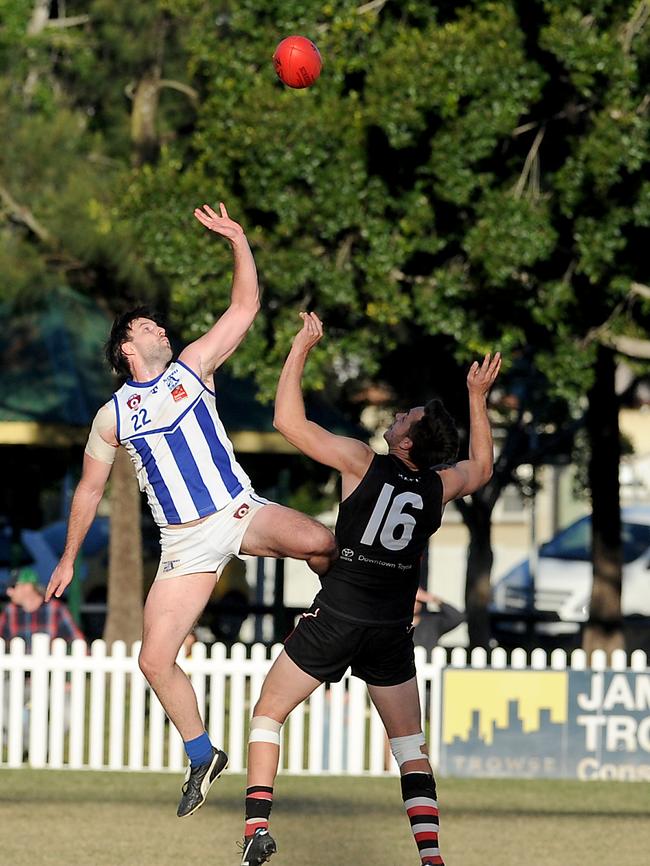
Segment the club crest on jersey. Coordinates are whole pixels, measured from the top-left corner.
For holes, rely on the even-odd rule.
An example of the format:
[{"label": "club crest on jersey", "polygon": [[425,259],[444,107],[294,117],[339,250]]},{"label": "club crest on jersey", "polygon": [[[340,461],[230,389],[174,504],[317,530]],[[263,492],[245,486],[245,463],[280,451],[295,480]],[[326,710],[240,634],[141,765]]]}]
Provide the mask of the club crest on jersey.
[{"label": "club crest on jersey", "polygon": [[171,391],[171,395],[176,402],[186,398],[188,396],[182,384],[180,384]]},{"label": "club crest on jersey", "polygon": [[132,394],[127,401],[128,408],[133,410],[140,404],[141,400],[141,396],[138,394]]},{"label": "club crest on jersey", "polygon": [[234,519],[240,519],[244,517],[250,509],[250,505],[246,503],[242,503],[234,514]]}]

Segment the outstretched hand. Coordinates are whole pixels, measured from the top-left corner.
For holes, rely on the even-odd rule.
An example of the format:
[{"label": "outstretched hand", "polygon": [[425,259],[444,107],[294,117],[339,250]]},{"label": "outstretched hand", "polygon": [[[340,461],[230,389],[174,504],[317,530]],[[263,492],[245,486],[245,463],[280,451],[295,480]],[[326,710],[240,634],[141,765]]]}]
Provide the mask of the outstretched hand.
[{"label": "outstretched hand", "polygon": [[300,312],[300,316],[303,321],[303,327],[294,337],[292,345],[295,350],[302,351],[308,353],[321,339],[323,335],[323,325],[316,313]]},{"label": "outstretched hand", "polygon": [[220,214],[218,214],[207,204],[200,208],[196,208],[194,212],[195,218],[212,231],[232,241],[240,237],[244,234],[242,227],[229,217],[224,202],[219,203]]},{"label": "outstretched hand", "polygon": [[470,368],[467,378],[467,386],[470,393],[475,393],[485,396],[489,391],[497,377],[501,364],[501,355],[498,351],[492,358],[488,352],[481,363],[475,361]]}]

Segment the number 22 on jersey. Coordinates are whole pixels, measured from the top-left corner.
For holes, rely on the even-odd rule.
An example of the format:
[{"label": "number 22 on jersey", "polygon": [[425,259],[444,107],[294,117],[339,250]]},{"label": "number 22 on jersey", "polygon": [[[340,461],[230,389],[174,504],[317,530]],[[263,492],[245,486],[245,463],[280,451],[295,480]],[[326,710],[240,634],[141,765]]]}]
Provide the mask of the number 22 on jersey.
[{"label": "number 22 on jersey", "polygon": [[418,510],[423,510],[423,500],[419,494],[411,492],[402,492],[393,498],[394,486],[385,482],[361,539],[361,543],[370,546],[374,544],[379,532],[379,542],[387,549],[393,551],[403,550],[412,538],[416,523],[415,516],[403,510],[408,505]]},{"label": "number 22 on jersey", "polygon": [[150,419],[148,416],[146,408],[140,408],[136,413],[132,415],[132,419],[134,431],[138,431],[144,426],[150,423]]}]

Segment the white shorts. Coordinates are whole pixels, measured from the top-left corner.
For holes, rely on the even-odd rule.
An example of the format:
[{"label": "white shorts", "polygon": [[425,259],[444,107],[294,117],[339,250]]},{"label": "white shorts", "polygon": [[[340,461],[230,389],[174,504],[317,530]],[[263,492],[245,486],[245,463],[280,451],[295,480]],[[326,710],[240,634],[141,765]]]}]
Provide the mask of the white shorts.
[{"label": "white shorts", "polygon": [[269,501],[257,495],[252,489],[240,492],[230,505],[209,516],[202,521],[190,526],[178,528],[162,527],[160,536],[161,546],[161,558],[155,581],[194,573],[215,572],[218,578],[229,560],[240,552],[242,540],[253,515]]}]

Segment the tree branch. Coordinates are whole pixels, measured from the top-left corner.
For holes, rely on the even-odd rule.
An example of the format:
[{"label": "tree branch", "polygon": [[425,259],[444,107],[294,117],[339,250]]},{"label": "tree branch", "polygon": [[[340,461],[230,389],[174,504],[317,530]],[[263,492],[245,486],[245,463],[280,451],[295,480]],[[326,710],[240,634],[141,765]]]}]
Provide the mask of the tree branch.
[{"label": "tree branch", "polygon": [[635,36],[639,34],[650,18],[650,2],[647,0],[641,0],[631,17],[630,21],[625,24],[621,29],[621,36],[624,53],[628,54]]},{"label": "tree branch", "polygon": [[40,34],[47,25],[49,19],[50,9],[50,0],[35,0],[34,6],[30,20],[27,26],[27,35],[32,36]]},{"label": "tree branch", "polygon": [[513,193],[514,197],[518,199],[523,195],[527,183],[532,174],[531,192],[532,196],[536,198],[539,191],[539,186],[537,178],[537,174],[534,169],[538,158],[538,152],[545,134],[545,127],[541,127],[538,131],[524,163],[520,177],[515,186]]},{"label": "tree branch", "polygon": [[179,81],[166,79],[161,79],[159,82],[159,88],[168,88],[176,90],[183,93],[187,96],[195,107],[198,104],[199,96],[198,92],[190,86]]},{"label": "tree branch", "polygon": [[72,16],[64,18],[49,19],[46,23],[44,27],[56,29],[62,29],[77,26],[91,22],[91,16],[83,13],[82,15]]},{"label": "tree branch", "polygon": [[635,282],[632,282],[630,288],[630,293],[637,295],[646,299],[650,299],[650,286]]},{"label": "tree branch", "polygon": [[368,2],[357,8],[357,14],[361,15],[366,13],[375,11],[380,12],[381,10],[388,1],[389,0],[371,0],[371,2]]},{"label": "tree branch", "polygon": [[600,342],[614,349],[625,356],[638,359],[650,359],[650,340],[646,340],[622,335],[613,335],[608,332],[605,332],[600,335]]},{"label": "tree branch", "polygon": [[49,246],[54,246],[54,240],[50,232],[38,221],[29,208],[19,204],[13,197],[10,192],[2,182],[0,182],[0,198],[13,219],[23,224],[40,240],[45,244]]},{"label": "tree branch", "polygon": [[622,353],[631,357],[642,358],[650,358],[646,345],[650,348],[650,342],[636,338],[612,334],[610,327],[611,323],[622,313],[626,306],[630,305],[632,299],[635,295],[650,300],[650,286],[635,282],[631,282],[628,294],[614,309],[608,317],[601,325],[591,328],[580,342],[581,347],[584,347],[594,340],[616,349]]}]

